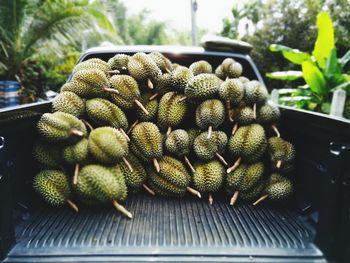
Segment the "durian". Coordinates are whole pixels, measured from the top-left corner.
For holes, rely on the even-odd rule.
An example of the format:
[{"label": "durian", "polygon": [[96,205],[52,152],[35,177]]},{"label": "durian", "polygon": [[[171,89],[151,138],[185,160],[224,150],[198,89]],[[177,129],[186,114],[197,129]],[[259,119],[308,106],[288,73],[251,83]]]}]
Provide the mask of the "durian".
[{"label": "durian", "polygon": [[227,115],[229,120],[232,121],[231,110],[231,103],[236,106],[237,105],[241,102],[244,96],[244,84],[238,79],[228,79],[221,84],[218,89],[218,93],[220,98],[226,102],[226,107]]},{"label": "durian", "polygon": [[189,68],[193,73],[194,76],[205,73],[212,73],[212,67],[208,62],[204,60],[199,60],[201,61],[197,61],[191,64]]},{"label": "durian", "polygon": [[113,70],[117,70],[120,72],[127,72],[127,67],[129,60],[130,56],[125,54],[118,54],[108,60],[108,63],[109,67]]},{"label": "durian", "polygon": [[33,156],[36,161],[41,165],[39,166],[50,168],[55,168],[59,167],[62,159],[61,154],[61,148],[56,144],[50,144],[41,140],[39,140],[34,143],[33,148]]},{"label": "durian", "polygon": [[272,169],[277,172],[283,174],[290,172],[293,168],[294,164],[295,152],[294,146],[290,143],[278,137],[271,137],[268,141],[268,151],[271,162]]},{"label": "durian", "polygon": [[267,100],[268,96],[268,92],[266,88],[263,84],[256,80],[253,80],[246,83],[245,84],[245,92],[244,97],[243,99],[246,104],[253,107],[254,113],[254,120],[256,117],[256,113],[257,107],[263,105]]},{"label": "durian", "polygon": [[280,117],[280,111],[278,107],[270,103],[266,103],[257,110],[257,122],[264,126],[271,126],[272,128],[275,132],[277,137],[280,137],[280,134],[276,126],[276,124]]},{"label": "durian", "polygon": [[62,92],[56,96],[52,103],[53,110],[55,111],[59,111],[63,112],[68,113],[77,117],[79,117],[84,114],[85,110],[85,103],[79,96],[72,92],[66,91]]},{"label": "durian", "polygon": [[196,76],[190,79],[189,80],[185,88],[184,92],[187,98],[193,99],[196,100],[204,100],[213,98],[217,95],[219,86],[221,85],[222,81],[218,77],[213,74],[204,73]]},{"label": "durian", "polygon": [[239,77],[242,73],[243,70],[242,65],[233,59],[231,58],[226,58],[222,63],[222,64],[217,67],[215,71],[215,74],[220,78],[224,80],[230,78],[235,78]]},{"label": "durian", "polygon": [[106,75],[109,76],[109,74],[115,74],[120,73],[119,70],[112,71],[108,63],[100,59],[96,58],[93,58],[89,59],[76,65],[73,69],[72,75],[81,70],[98,69],[104,72],[105,72]]},{"label": "durian", "polygon": [[186,67],[182,66],[178,66],[172,71],[170,75],[171,79],[171,84],[174,90],[181,92],[183,92],[185,89],[189,81],[193,76],[193,74],[191,70]]},{"label": "durian", "polygon": [[172,66],[170,60],[165,57],[164,55],[159,52],[152,52],[148,54],[148,55],[157,65],[161,70],[164,73],[170,73],[172,68]]}]

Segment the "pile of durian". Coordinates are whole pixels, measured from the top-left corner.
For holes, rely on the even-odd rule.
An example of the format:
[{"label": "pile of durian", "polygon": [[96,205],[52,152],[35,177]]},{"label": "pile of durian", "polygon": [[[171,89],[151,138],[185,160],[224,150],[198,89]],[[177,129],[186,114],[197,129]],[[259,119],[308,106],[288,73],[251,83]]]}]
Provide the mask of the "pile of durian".
[{"label": "pile of durian", "polygon": [[227,58],[213,71],[212,65],[203,60],[192,63],[189,67],[174,64],[161,53],[154,52],[149,54],[137,53],[133,55],[117,54],[107,62],[97,58],[91,58],[75,66],[70,81],[63,85],[60,92],[53,102],[53,113],[44,113],[37,124],[38,138],[33,147],[33,156],[42,169],[34,178],[34,188],[48,204],[58,207],[67,204],[78,212],[78,207],[72,200],[78,199],[86,205],[111,205],[131,219],[133,215],[122,205],[129,194],[145,191],[152,195],[182,197],[187,193],[208,198],[209,204],[213,204],[215,193],[226,193],[230,204],[234,205],[237,201],[258,203],[265,199],[272,201],[286,200],[293,193],[293,185],[290,179],[295,155],[294,145],[281,138],[276,125],[280,116],[279,109],[268,102],[268,92],[260,82],[242,76],[243,66],[232,58]]}]

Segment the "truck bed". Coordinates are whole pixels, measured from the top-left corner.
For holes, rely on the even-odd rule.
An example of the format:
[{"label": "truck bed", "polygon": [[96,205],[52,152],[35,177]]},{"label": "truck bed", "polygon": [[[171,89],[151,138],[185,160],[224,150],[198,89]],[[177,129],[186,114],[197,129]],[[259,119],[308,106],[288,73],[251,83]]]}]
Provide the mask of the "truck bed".
[{"label": "truck bed", "polygon": [[128,220],[110,207],[102,208],[95,208],[81,207],[81,211],[77,213],[68,208],[59,209],[45,208],[32,214],[28,219],[21,222],[16,228],[16,235],[17,243],[10,252],[5,262],[106,262],[134,261],[138,262],[160,260],[173,261],[258,262],[295,262],[324,262],[323,255],[313,243],[315,232],[311,225],[295,212],[284,208],[275,208],[269,205],[254,207],[250,205],[238,205],[232,208],[226,200],[218,200],[213,206],[209,206],[205,199],[200,200],[195,198],[177,199],[154,197],[144,194],[130,197],[125,204],[134,216],[133,220]]}]

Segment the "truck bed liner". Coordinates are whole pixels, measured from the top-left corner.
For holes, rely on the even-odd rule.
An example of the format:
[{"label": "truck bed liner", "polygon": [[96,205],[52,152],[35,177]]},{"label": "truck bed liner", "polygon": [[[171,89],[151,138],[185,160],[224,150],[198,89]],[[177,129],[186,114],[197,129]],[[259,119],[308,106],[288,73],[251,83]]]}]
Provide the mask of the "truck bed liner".
[{"label": "truck bed liner", "polygon": [[133,219],[129,220],[122,216],[111,207],[93,209],[82,206],[78,214],[68,208],[58,209],[47,208],[32,215],[29,220],[24,221],[17,226],[16,233],[17,243],[8,255],[6,262],[59,262],[148,261],[153,259],[172,261],[194,261],[267,262],[280,262],[283,257],[283,262],[324,262],[323,256],[319,249],[313,244],[314,234],[313,227],[305,221],[296,213],[283,208],[274,208],[268,205],[255,207],[248,205],[240,205],[233,207],[222,201],[215,202],[213,206],[209,206],[206,201],[188,197],[184,199],[159,198],[141,194],[129,197],[125,205],[134,215]]}]

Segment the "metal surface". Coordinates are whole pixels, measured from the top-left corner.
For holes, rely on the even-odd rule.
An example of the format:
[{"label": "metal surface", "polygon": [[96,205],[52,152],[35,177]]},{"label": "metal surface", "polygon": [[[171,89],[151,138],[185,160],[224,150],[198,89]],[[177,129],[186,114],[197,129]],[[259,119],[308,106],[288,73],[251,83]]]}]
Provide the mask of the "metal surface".
[{"label": "metal surface", "polygon": [[126,260],[130,257],[149,258],[162,256],[171,257],[191,257],[195,256],[212,257],[226,257],[228,261],[258,257],[282,257],[286,259],[297,259],[322,260],[322,254],[312,243],[314,235],[312,229],[295,214],[287,210],[267,207],[253,207],[249,205],[241,205],[233,208],[223,201],[217,202],[211,207],[203,200],[189,198],[183,199],[172,199],[152,197],[144,195],[139,195],[129,198],[125,205],[134,215],[134,220],[129,220],[123,217],[110,207],[99,209],[84,208],[77,214],[67,208],[61,209],[48,209],[38,214],[28,221],[20,224],[17,229],[17,244],[9,254],[7,261],[12,262],[24,258],[28,261],[33,260],[63,256],[84,261],[92,257],[107,257],[111,258],[125,256],[122,260]]}]

